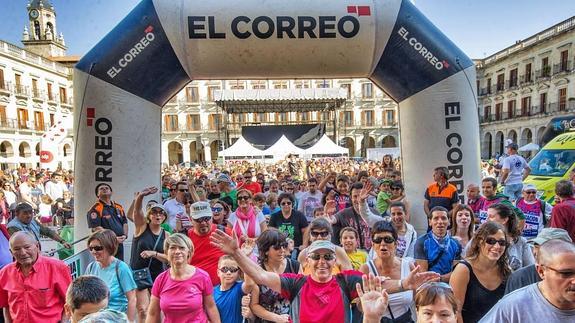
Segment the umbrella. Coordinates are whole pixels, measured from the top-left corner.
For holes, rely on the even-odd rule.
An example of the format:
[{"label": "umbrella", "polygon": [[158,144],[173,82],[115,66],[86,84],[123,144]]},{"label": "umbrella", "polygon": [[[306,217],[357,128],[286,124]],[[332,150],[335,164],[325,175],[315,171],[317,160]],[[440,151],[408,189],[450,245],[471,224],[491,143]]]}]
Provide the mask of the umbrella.
[{"label": "umbrella", "polygon": [[534,143],[529,143],[519,148],[518,151],[535,151],[540,149],[539,145],[538,145]]}]

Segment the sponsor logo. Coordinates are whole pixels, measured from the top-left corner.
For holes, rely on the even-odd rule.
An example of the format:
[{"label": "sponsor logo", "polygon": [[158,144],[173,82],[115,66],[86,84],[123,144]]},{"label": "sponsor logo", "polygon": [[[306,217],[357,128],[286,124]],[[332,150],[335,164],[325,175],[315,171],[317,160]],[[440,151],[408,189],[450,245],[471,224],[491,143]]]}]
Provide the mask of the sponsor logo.
[{"label": "sponsor logo", "polygon": [[107,72],[108,76],[113,79],[115,77],[134,60],[139,55],[143,52],[145,48],[151,44],[155,39],[155,35],[153,32],[154,27],[150,25],[143,31],[145,32],[144,36],[125,53],[118,61],[116,66],[112,66]]},{"label": "sponsor logo", "polygon": [[253,37],[261,39],[277,38],[304,39],[352,38],[358,35],[360,28],[360,22],[358,17],[371,16],[371,6],[347,6],[347,14],[341,17],[331,16],[278,16],[274,17],[260,16],[254,18],[246,16],[238,16],[233,18],[227,32],[220,28],[215,16],[188,16],[188,39],[227,39],[229,34],[238,39],[247,39]]},{"label": "sponsor logo", "polygon": [[111,120],[104,117],[96,118],[95,113],[95,108],[91,107],[87,107],[87,126],[91,127],[93,126],[96,133],[94,137],[94,147],[95,153],[94,158],[95,172],[94,174],[96,182],[112,182],[112,138],[111,134],[113,129],[113,125]]},{"label": "sponsor logo", "polygon": [[428,61],[431,66],[438,70],[441,70],[445,68],[449,68],[450,64],[445,60],[441,60],[438,58],[427,48],[419,41],[414,37],[409,36],[410,32],[403,26],[399,28],[398,33],[414,50],[426,60]]},{"label": "sponsor logo", "polygon": [[457,188],[458,197],[461,203],[464,203],[465,199],[464,191],[465,185],[463,177],[464,173],[463,163],[462,163],[464,155],[461,149],[463,143],[463,139],[456,129],[452,130],[453,127],[460,127],[459,123],[461,120],[462,110],[460,106],[460,102],[449,102],[444,104],[445,126],[445,130],[446,130],[451,132],[446,136],[445,141],[447,148],[446,158],[449,164],[447,167],[449,174],[448,173],[449,182]]},{"label": "sponsor logo", "polygon": [[43,163],[49,163],[53,161],[54,157],[54,156],[50,151],[42,150],[44,151],[40,151],[40,162]]}]

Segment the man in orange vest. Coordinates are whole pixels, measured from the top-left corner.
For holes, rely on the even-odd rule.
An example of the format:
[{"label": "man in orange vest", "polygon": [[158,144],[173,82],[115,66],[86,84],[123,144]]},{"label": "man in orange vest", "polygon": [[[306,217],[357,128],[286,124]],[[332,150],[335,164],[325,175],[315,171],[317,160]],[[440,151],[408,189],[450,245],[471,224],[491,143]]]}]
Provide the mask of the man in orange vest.
[{"label": "man in orange vest", "polygon": [[123,261],[123,243],[126,239],[128,234],[128,228],[127,219],[123,207],[119,204],[111,200],[112,193],[112,189],[110,185],[106,183],[101,183],[96,186],[95,193],[99,200],[92,206],[87,215],[89,228],[91,228],[92,232],[104,229],[110,229],[116,234],[119,245],[115,257]]}]

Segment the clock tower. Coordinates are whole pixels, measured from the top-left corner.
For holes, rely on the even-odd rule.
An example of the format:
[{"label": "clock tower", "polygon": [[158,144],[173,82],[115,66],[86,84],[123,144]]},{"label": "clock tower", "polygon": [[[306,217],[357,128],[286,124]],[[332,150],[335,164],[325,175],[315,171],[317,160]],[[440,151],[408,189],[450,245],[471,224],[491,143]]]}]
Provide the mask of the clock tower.
[{"label": "clock tower", "polygon": [[58,35],[56,27],[56,13],[53,6],[49,0],[32,0],[27,4],[27,9],[29,21],[29,26],[24,28],[22,43],[24,44],[25,49],[32,52],[45,57],[54,57],[65,56],[67,47],[65,45],[64,38],[61,33]]}]

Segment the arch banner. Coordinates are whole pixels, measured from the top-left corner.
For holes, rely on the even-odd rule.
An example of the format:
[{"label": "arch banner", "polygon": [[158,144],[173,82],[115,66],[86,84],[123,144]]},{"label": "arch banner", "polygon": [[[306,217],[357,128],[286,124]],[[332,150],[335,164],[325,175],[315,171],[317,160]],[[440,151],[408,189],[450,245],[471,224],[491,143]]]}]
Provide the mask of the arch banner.
[{"label": "arch banner", "polygon": [[479,180],[479,129],[474,89],[475,69],[472,61],[448,39],[407,0],[361,0],[355,1],[333,0],[238,0],[198,1],[144,0],[76,65],[74,78],[75,104],[75,124],[78,133],[76,155],[76,196],[83,196],[76,205],[77,222],[76,237],[83,237],[88,231],[84,215],[91,206],[95,185],[108,182],[114,190],[114,199],[124,205],[129,204],[134,192],[146,186],[159,185],[160,161],[161,107],[193,79],[216,79],[333,78],[367,77],[399,104],[401,153],[408,198],[412,201],[415,227],[422,230],[428,224],[422,209],[423,191],[432,180],[432,169],[438,166],[449,166],[450,181],[457,186],[462,197],[466,183]]}]

